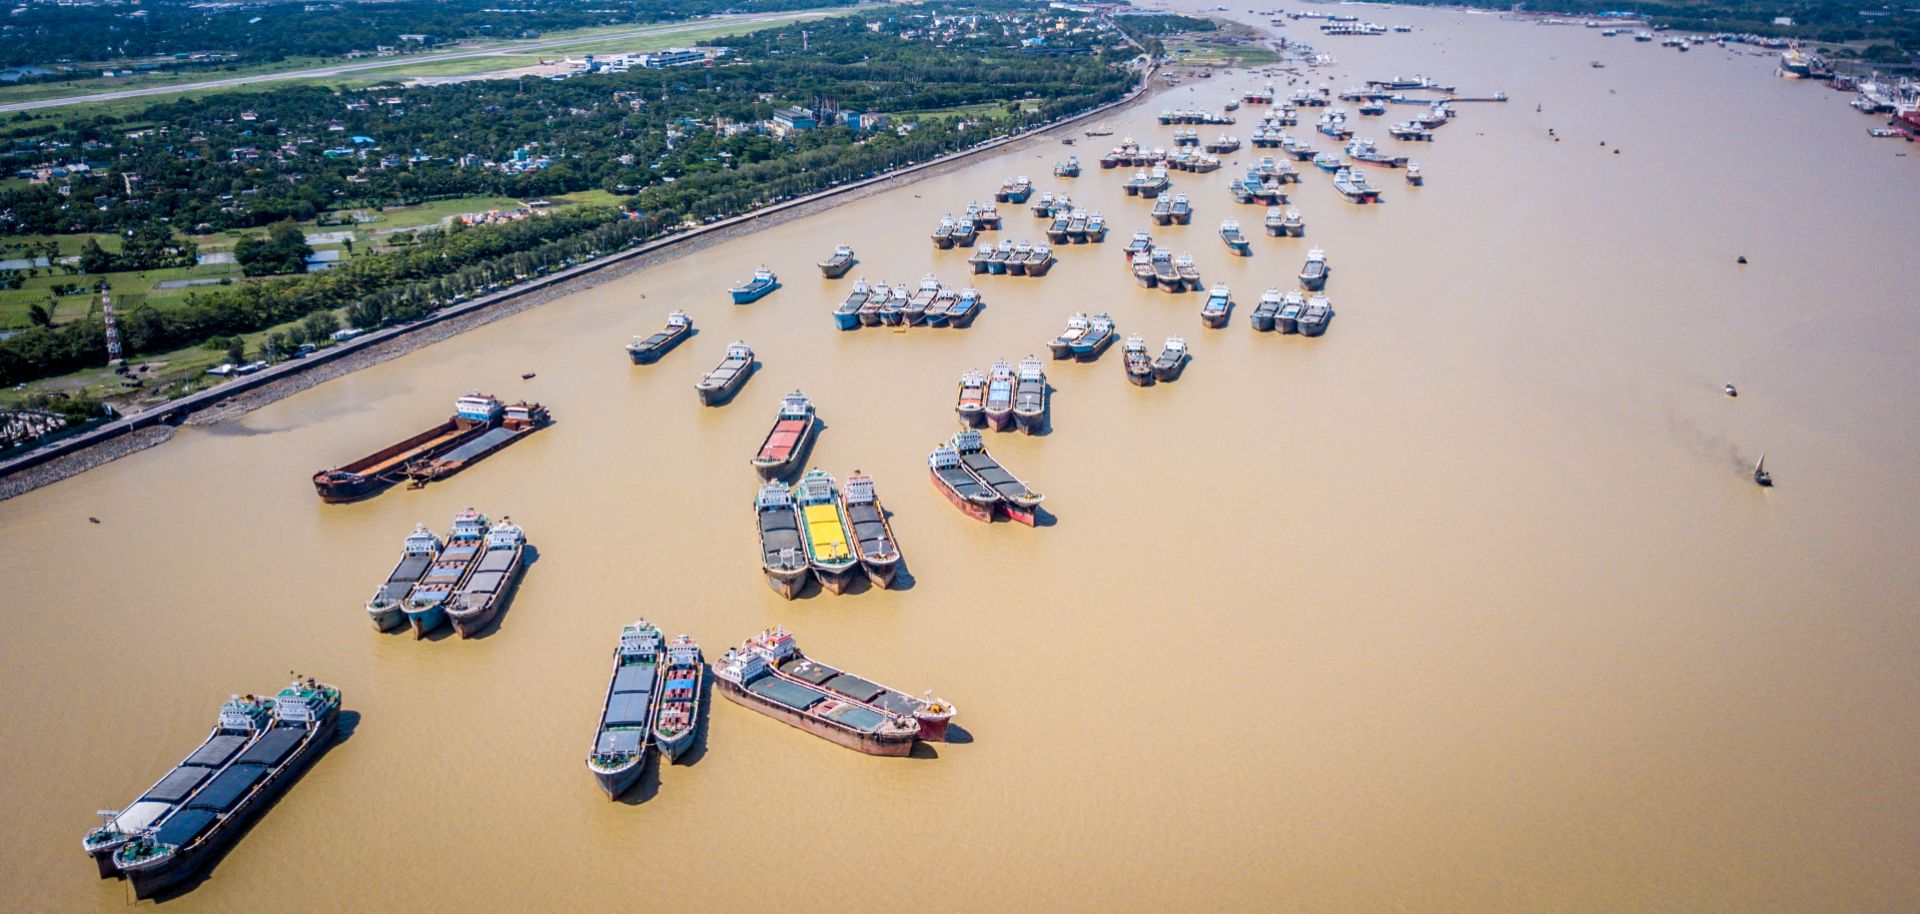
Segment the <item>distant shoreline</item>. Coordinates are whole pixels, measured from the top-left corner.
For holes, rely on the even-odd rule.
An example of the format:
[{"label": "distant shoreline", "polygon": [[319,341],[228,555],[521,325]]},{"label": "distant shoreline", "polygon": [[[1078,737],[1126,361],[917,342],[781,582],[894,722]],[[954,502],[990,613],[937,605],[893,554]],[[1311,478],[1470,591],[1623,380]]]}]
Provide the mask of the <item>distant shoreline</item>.
[{"label": "distant shoreline", "polygon": [[412,323],[380,329],[298,360],[286,361],[253,375],[164,403],[0,462],[0,502],[169,440],[172,426],[204,426],[230,419],[330,380],[391,359],[514,314],[689,254],[849,202],[942,174],[976,155],[1055,136],[1058,131],[1142,101],[1154,93],[1157,68],[1147,67],[1138,85],[1120,98],[1035,129],[1015,133],[867,179],[830,188],[657,239],[440,310]]}]

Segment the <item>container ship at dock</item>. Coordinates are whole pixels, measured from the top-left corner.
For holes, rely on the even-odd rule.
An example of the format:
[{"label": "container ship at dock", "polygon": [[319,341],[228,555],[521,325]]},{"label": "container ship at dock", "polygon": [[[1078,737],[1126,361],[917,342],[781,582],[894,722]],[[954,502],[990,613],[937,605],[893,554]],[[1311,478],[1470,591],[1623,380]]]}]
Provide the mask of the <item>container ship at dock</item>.
[{"label": "container ship at dock", "polygon": [[713,669],[716,685],[730,700],[838,744],[873,755],[907,756],[917,740],[944,740],[955,710],[950,703],[928,697],[916,698],[811,659],[801,653],[791,634],[781,627],[750,637],[737,648],[730,648]]}]

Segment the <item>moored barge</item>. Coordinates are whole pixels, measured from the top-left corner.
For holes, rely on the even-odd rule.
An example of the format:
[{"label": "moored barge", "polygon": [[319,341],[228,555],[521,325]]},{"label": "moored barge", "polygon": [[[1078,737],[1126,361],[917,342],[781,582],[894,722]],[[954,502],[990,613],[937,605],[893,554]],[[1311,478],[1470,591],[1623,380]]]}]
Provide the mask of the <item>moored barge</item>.
[{"label": "moored barge", "polygon": [[843,244],[837,246],[832,254],[825,260],[821,261],[818,265],[825,277],[831,279],[839,279],[849,272],[857,261],[851,246]]},{"label": "moored barge", "polygon": [[697,383],[696,390],[703,405],[716,406],[726,403],[742,388],[753,373],[756,365],[753,351],[747,343],[737,340],[729,344],[722,360]]},{"label": "moored barge", "polygon": [[384,582],[364,607],[376,630],[384,632],[403,627],[406,623],[404,604],[405,597],[422,578],[437,559],[443,547],[441,540],[424,525],[416,525],[415,530],[404,540],[402,557]]},{"label": "moored barge", "polygon": [[661,330],[644,338],[636,336],[627,348],[632,363],[636,365],[652,364],[693,333],[691,318],[686,312],[677,310],[669,313],[665,327]]},{"label": "moored barge", "polygon": [[468,507],[454,516],[450,532],[442,548],[421,577],[406,594],[402,609],[416,640],[423,638],[446,622],[446,609],[475,563],[491,524],[486,516]]},{"label": "moored barge", "polygon": [[1151,359],[1146,352],[1144,339],[1137,334],[1129,336],[1123,345],[1123,370],[1129,382],[1137,386],[1150,386],[1154,380],[1151,368]]},{"label": "moored barge", "polygon": [[413,488],[419,488],[430,482],[451,476],[532,433],[551,424],[551,417],[544,405],[522,401],[503,407],[498,425],[442,454],[417,457],[406,465],[405,470]]},{"label": "moored barge", "polygon": [[967,369],[962,375],[959,382],[956,407],[956,415],[965,427],[979,427],[985,424],[985,399],[986,383],[985,374],[977,369]]},{"label": "moored barge", "polygon": [[705,666],[699,646],[689,635],[679,634],[670,642],[666,650],[659,704],[654,718],[653,741],[666,762],[674,762],[692,746],[699,723]]},{"label": "moored barge", "polygon": [[996,430],[1005,430],[1011,422],[1014,403],[1014,371],[1009,363],[1003,359],[994,361],[988,376],[984,408],[987,423]]},{"label": "moored barge", "polygon": [[777,289],[779,285],[776,275],[769,269],[763,266],[757,269],[748,280],[729,289],[733,303],[737,305],[754,303]]},{"label": "moored barge", "polygon": [[1164,344],[1162,352],[1152,361],[1151,370],[1156,380],[1170,382],[1176,380],[1184,370],[1188,357],[1186,340],[1179,336],[1169,336]]},{"label": "moored barge", "polygon": [[885,508],[879,500],[873,478],[856,470],[846,483],[841,499],[844,516],[852,531],[861,567],[872,586],[882,589],[888,588],[895,579],[901,557]]},{"label": "moored barge", "polygon": [[1028,434],[1035,434],[1045,426],[1048,398],[1048,385],[1042,361],[1031,355],[1020,361],[1015,391],[1014,419],[1020,430]]},{"label": "moored barge", "polygon": [[853,549],[853,538],[841,503],[836,479],[824,470],[814,469],[807,472],[793,490],[809,561],[816,577],[825,589],[835,594],[843,593],[851,583],[859,566],[859,558]]},{"label": "moored barge", "polygon": [[785,599],[795,599],[811,573],[791,493],[781,482],[767,482],[759,488],[755,503],[756,522],[758,527],[763,570],[769,586]]},{"label": "moored barge", "polygon": [[916,740],[944,740],[955,710],[949,703],[933,698],[916,698],[804,657],[786,629],[777,628],[747,639],[740,647],[730,648],[713,669],[716,684],[730,700],[846,747],[874,755],[906,756]]},{"label": "moored barge", "polygon": [[510,517],[505,517],[488,529],[477,561],[446,607],[446,615],[461,638],[469,638],[484,630],[494,621],[509,599],[523,569],[526,542],[523,529],[512,522]]},{"label": "moored barge", "polygon": [[586,760],[586,766],[610,801],[615,800],[640,779],[653,743],[654,718],[662,683],[661,644],[663,636],[659,628],[643,619],[623,627],[614,655],[614,663],[594,739]]},{"label": "moored barge", "polygon": [[456,412],[446,422],[354,461],[313,474],[313,483],[321,501],[328,503],[342,503],[373,495],[406,477],[408,466],[416,461],[436,457],[481,436],[498,425],[504,413],[504,406],[496,397],[475,391],[456,399]]},{"label": "moored barge", "polygon": [[1039,506],[1044,496],[1010,473],[989,454],[984,445],[984,439],[978,431],[968,430],[957,433],[950,439],[949,446],[958,457],[966,472],[998,497],[997,504],[999,511],[1013,521],[1030,526],[1037,525]]},{"label": "moored barge", "polygon": [[783,397],[774,422],[751,463],[763,480],[784,479],[802,464],[814,438],[818,425],[815,407],[810,399],[797,389]]}]

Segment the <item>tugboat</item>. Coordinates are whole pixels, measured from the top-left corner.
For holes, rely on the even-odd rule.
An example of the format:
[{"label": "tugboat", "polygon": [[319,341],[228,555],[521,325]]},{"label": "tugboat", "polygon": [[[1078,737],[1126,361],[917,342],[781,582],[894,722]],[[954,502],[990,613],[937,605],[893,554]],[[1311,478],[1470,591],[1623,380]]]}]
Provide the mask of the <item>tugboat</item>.
[{"label": "tugboat", "polygon": [[1283,303],[1282,293],[1277,289],[1271,288],[1262,293],[1259,302],[1249,318],[1255,331],[1268,332],[1274,330],[1275,320]]},{"label": "tugboat", "polygon": [[1171,218],[1174,223],[1182,225],[1190,224],[1192,216],[1192,207],[1188,196],[1183,192],[1174,195],[1171,211]]},{"label": "tugboat", "polygon": [[730,343],[722,360],[698,382],[696,389],[702,403],[708,406],[717,406],[728,402],[744,385],[755,370],[755,362],[753,350],[746,342],[737,340]]},{"label": "tugboat", "polygon": [[779,627],[748,639],[738,648],[730,648],[712,671],[720,693],[739,704],[846,747],[873,755],[907,756],[915,740],[943,740],[955,711],[952,705],[929,695],[918,699],[804,657],[787,631]]},{"label": "tugboat", "polygon": [[1226,246],[1237,255],[1247,256],[1251,254],[1249,241],[1244,235],[1237,220],[1229,219],[1222,222],[1219,232]]},{"label": "tugboat", "polygon": [[1218,330],[1226,325],[1233,304],[1228,287],[1223,284],[1216,284],[1212,288],[1201,310],[1201,316],[1204,326]]},{"label": "tugboat", "polygon": [[1037,526],[1038,506],[1045,496],[1033,490],[1005,469],[985,450],[983,437],[978,431],[967,430],[956,434],[950,441],[951,450],[958,456],[967,473],[997,496],[998,509],[1011,520],[1030,526]]},{"label": "tugboat", "polygon": [[485,515],[469,508],[455,515],[450,533],[440,552],[421,577],[406,594],[402,609],[417,641],[446,622],[446,607],[458,588],[466,579],[491,524]]},{"label": "tugboat", "polygon": [[1151,261],[1154,280],[1162,290],[1174,293],[1184,291],[1185,283],[1179,278],[1177,269],[1173,263],[1170,250],[1163,247],[1157,247],[1152,250]]},{"label": "tugboat", "polygon": [[742,284],[732,287],[729,291],[735,305],[754,303],[779,287],[776,275],[766,267],[757,268],[751,278]]},{"label": "tugboat", "polygon": [[861,566],[871,584],[878,589],[888,589],[896,576],[901,556],[883,506],[880,502],[872,478],[857,471],[849,478],[842,500],[842,510],[853,531]]},{"label": "tugboat", "polygon": [[614,655],[614,663],[603,705],[603,711],[585,764],[610,802],[616,799],[638,781],[644,771],[647,755],[654,746],[653,730],[658,697],[662,694],[661,631],[644,619],[623,627]]},{"label": "tugboat", "polygon": [[[837,328],[844,331],[856,329],[866,322],[861,313],[869,300],[871,289],[863,277],[854,283],[845,299],[832,312]],[[876,306],[874,323],[878,322]]]},{"label": "tugboat", "polygon": [[1031,277],[1041,277],[1046,275],[1055,263],[1056,259],[1053,255],[1051,246],[1045,243],[1035,245],[1027,260],[1026,269],[1027,275]]},{"label": "tugboat", "polygon": [[510,517],[505,517],[488,529],[484,542],[484,550],[455,595],[446,602],[445,614],[461,638],[470,638],[490,625],[507,602],[522,570],[526,542],[523,529],[512,522]]},{"label": "tugboat", "polygon": [[698,726],[704,665],[699,645],[687,635],[680,634],[668,645],[662,677],[662,689],[652,732],[654,743],[668,763],[674,762],[692,746]]},{"label": "tugboat", "polygon": [[1304,219],[1300,213],[1296,210],[1289,208],[1284,215],[1282,222],[1283,233],[1293,237],[1304,237],[1305,231]]},{"label": "tugboat", "polygon": [[113,861],[118,850],[144,836],[187,803],[201,786],[214,779],[244,750],[252,746],[271,727],[272,700],[250,695],[233,695],[221,708],[215,725],[204,742],[123,810],[101,810],[102,823],[83,838],[83,849],[94,861],[101,879],[122,875]]},{"label": "tugboat", "polygon": [[1110,346],[1115,336],[1114,321],[1107,313],[1093,315],[1087,332],[1070,343],[1070,352],[1075,360],[1084,362],[1095,361]]},{"label": "tugboat", "polygon": [[1128,381],[1136,386],[1150,386],[1154,381],[1152,370],[1152,360],[1146,352],[1144,339],[1137,334],[1129,336],[1123,344],[1123,369]]},{"label": "tugboat", "polygon": [[954,244],[953,236],[956,224],[950,212],[942,216],[937,227],[932,233],[931,238],[935,247],[943,250],[952,248]]},{"label": "tugboat", "polygon": [[1409,162],[1406,169],[1405,176],[1408,183],[1414,186],[1423,186],[1424,182],[1423,175],[1418,164]]},{"label": "tugboat", "polygon": [[1048,385],[1041,360],[1029,355],[1020,362],[1016,383],[1013,415],[1018,428],[1029,435],[1034,434],[1045,425],[1048,397]]},{"label": "tugboat", "polygon": [[1098,211],[1093,211],[1088,216],[1087,223],[1086,240],[1093,243],[1099,243],[1104,242],[1107,232],[1107,227],[1103,215]]},{"label": "tugboat", "polygon": [[782,398],[776,419],[751,462],[759,476],[766,481],[784,479],[802,464],[813,441],[818,426],[815,408],[810,399],[796,389]]},{"label": "tugboat", "polygon": [[1370,186],[1363,175],[1348,168],[1344,167],[1335,172],[1333,182],[1337,191],[1350,202],[1358,204],[1365,204],[1379,201],[1379,191]]},{"label": "tugboat", "polygon": [[976,428],[985,425],[985,392],[986,386],[985,375],[977,369],[966,369],[959,382],[956,409],[956,413],[963,426]]},{"label": "tugboat", "polygon": [[1064,331],[1048,344],[1052,357],[1056,360],[1065,360],[1074,357],[1073,345],[1089,332],[1091,324],[1084,312],[1075,312],[1068,320]]},{"label": "tugboat", "polygon": [[334,739],[341,705],[341,690],[309,678],[292,682],[271,700],[273,719],[270,728],[188,798],[185,804],[112,853],[112,864],[131,882],[135,900],[148,900],[190,878],[247,829]]},{"label": "tugboat", "polygon": [[810,566],[802,540],[791,493],[786,486],[778,482],[769,482],[761,485],[756,498],[755,507],[764,573],[769,586],[784,599],[793,600],[804,586],[810,572]]},{"label": "tugboat", "polygon": [[416,525],[415,530],[404,540],[402,557],[384,582],[364,607],[376,631],[387,632],[403,627],[407,623],[403,600],[436,561],[443,547],[441,540],[424,525]]},{"label": "tugboat", "polygon": [[1198,290],[1202,284],[1202,279],[1193,256],[1189,253],[1184,252],[1174,260],[1176,275],[1185,288]]},{"label": "tugboat", "polygon": [[1153,361],[1151,365],[1152,374],[1157,381],[1171,382],[1177,379],[1183,371],[1188,358],[1187,345],[1183,337],[1170,335],[1165,342],[1161,353]]},{"label": "tugboat", "polygon": [[1282,304],[1274,319],[1274,330],[1284,334],[1299,333],[1298,321],[1306,310],[1306,303],[1302,294],[1297,289],[1288,291],[1283,298]]},{"label": "tugboat", "polygon": [[799,513],[810,565],[824,588],[834,594],[842,594],[851,583],[860,561],[852,549],[853,538],[842,509],[835,477],[822,470],[814,469],[807,472],[793,490]]},{"label": "tugboat", "polygon": [[1333,308],[1325,295],[1316,294],[1309,299],[1305,310],[1298,319],[1298,329],[1303,336],[1316,337],[1324,333],[1333,315]]},{"label": "tugboat", "polygon": [[1322,290],[1327,282],[1329,271],[1323,250],[1317,247],[1310,250],[1299,276],[1300,283],[1305,289],[1316,292]]},{"label": "tugboat", "polygon": [[643,339],[636,335],[627,348],[633,365],[652,364],[692,334],[692,322],[687,312],[675,310],[669,314],[665,328]]},{"label": "tugboat", "polygon": [[994,362],[989,373],[984,410],[988,425],[998,431],[1004,431],[1010,426],[1014,402],[1014,373],[1011,365],[1003,359]]},{"label": "tugboat", "polygon": [[1156,284],[1156,279],[1154,267],[1150,253],[1146,251],[1141,251],[1132,255],[1131,266],[1131,271],[1138,285],[1144,288],[1153,288]]},{"label": "tugboat", "polygon": [[837,246],[831,256],[818,264],[824,276],[829,279],[837,279],[843,277],[852,267],[856,262],[853,250],[849,245],[842,244]]},{"label": "tugboat", "polygon": [[975,274],[984,274],[989,271],[989,267],[994,251],[994,245],[989,242],[981,242],[969,257],[968,262]]},{"label": "tugboat", "polygon": [[994,490],[977,480],[968,472],[956,451],[949,444],[941,444],[930,453],[928,461],[931,478],[936,488],[942,492],[954,506],[967,515],[983,522],[992,522],[1001,498]]}]

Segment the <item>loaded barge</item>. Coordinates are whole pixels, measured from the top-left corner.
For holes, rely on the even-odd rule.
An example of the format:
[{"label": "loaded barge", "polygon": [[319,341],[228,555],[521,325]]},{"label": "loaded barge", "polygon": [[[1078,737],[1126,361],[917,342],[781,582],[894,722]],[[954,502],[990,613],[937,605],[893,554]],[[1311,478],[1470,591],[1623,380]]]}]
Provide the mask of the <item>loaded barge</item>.
[{"label": "loaded barge", "polygon": [[871,584],[880,589],[887,589],[895,578],[901,557],[885,509],[878,498],[875,485],[871,477],[856,470],[855,475],[849,478],[841,498],[843,515],[854,534],[861,566]]},{"label": "loaded barge", "polygon": [[774,423],[752,461],[753,466],[762,479],[768,481],[785,478],[801,465],[811,445],[818,427],[816,412],[811,400],[797,389],[783,397]]},{"label": "loaded barge", "polygon": [[585,764],[609,800],[614,800],[638,781],[644,770],[647,756],[653,747],[654,717],[662,680],[661,651],[662,634],[659,628],[643,619],[623,627],[614,655],[614,663],[598,728]]},{"label": "loaded barge", "polygon": [[522,401],[503,407],[498,425],[438,456],[422,455],[408,462],[404,468],[412,488],[420,488],[431,482],[451,476],[533,432],[551,424],[551,417],[544,405]]},{"label": "loaded barge", "polygon": [[947,702],[932,698],[917,698],[804,657],[785,628],[776,628],[747,639],[737,648],[730,648],[714,668],[715,680],[723,694],[737,703],[841,745],[874,755],[906,756],[916,740],[944,740],[955,709]]},{"label": "loaded barge", "polygon": [[691,318],[686,312],[676,310],[669,314],[666,325],[662,330],[644,338],[636,336],[627,348],[632,364],[639,365],[653,363],[693,333]]},{"label": "loaded barge", "polygon": [[404,541],[402,558],[366,605],[366,611],[376,630],[384,632],[403,627],[406,623],[404,598],[424,576],[438,558],[443,547],[441,540],[421,523]]},{"label": "loaded barge", "polygon": [[760,487],[755,503],[756,520],[759,533],[763,571],[770,587],[785,599],[794,599],[803,588],[810,574],[810,566],[799,528],[799,522],[790,490],[781,482],[766,482]]},{"label": "loaded barge", "polygon": [[505,517],[488,529],[477,561],[445,608],[445,614],[461,638],[470,638],[490,625],[508,601],[523,569],[526,544],[523,528],[511,522],[511,517]]},{"label": "loaded barge", "polygon": [[342,503],[370,496],[407,477],[409,467],[419,461],[432,459],[483,436],[502,424],[505,408],[497,398],[475,391],[456,399],[456,412],[445,422],[357,460],[313,474],[313,483],[321,500],[327,503]]},{"label": "loaded barge", "polygon": [[654,743],[667,762],[674,762],[691,746],[698,727],[705,666],[699,646],[689,635],[679,634],[668,646],[659,703],[655,716],[653,731]]},{"label": "loaded barge", "polygon": [[[954,435],[948,446],[968,475],[996,496],[998,511],[1016,522],[1031,526],[1037,526],[1039,506],[1045,497],[1003,468],[985,449],[984,440],[978,431],[966,430]],[[944,487],[946,482],[935,466],[935,483]],[[955,500],[955,504],[974,517],[978,516]]]}]

